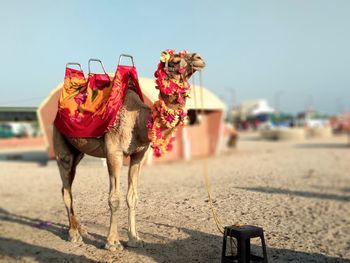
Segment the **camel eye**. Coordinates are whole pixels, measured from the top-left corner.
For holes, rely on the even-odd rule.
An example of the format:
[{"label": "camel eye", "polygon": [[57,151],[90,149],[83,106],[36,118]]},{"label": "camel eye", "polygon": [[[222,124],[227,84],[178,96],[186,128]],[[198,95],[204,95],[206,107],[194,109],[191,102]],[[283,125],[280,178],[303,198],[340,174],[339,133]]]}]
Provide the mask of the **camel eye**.
[{"label": "camel eye", "polygon": [[178,64],[181,60],[182,59],[178,56],[174,56],[171,60],[171,62],[175,63],[173,64]]}]

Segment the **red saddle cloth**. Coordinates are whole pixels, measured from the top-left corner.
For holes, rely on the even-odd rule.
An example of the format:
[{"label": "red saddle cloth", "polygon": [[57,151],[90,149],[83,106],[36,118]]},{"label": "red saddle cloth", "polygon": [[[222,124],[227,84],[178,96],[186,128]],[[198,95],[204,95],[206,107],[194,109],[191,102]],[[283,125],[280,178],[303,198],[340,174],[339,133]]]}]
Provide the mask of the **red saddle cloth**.
[{"label": "red saddle cloth", "polygon": [[61,133],[69,137],[98,137],[103,136],[106,131],[116,123],[128,88],[132,88],[139,96],[143,102],[143,98],[138,79],[136,68],[133,66],[118,65],[116,72],[112,80],[107,74],[89,74],[88,78],[86,79],[82,70],[78,70],[66,67],[64,83],[59,101],[58,110],[54,124]]}]

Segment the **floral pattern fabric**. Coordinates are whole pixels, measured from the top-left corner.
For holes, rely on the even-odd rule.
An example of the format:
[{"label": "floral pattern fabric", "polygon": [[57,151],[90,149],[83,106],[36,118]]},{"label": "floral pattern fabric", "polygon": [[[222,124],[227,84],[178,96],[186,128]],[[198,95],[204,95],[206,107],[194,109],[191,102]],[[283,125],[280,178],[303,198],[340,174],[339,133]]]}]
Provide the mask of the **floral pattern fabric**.
[{"label": "floral pattern fabric", "polygon": [[110,127],[114,125],[118,118],[120,110],[124,102],[124,98],[127,90],[131,86],[143,102],[143,98],[139,83],[136,68],[133,66],[118,65],[115,75],[112,80],[108,74],[89,74],[87,79],[82,70],[78,70],[66,67],[66,69],[63,87],[59,101],[58,110],[54,124],[60,132],[69,137],[101,137]]}]

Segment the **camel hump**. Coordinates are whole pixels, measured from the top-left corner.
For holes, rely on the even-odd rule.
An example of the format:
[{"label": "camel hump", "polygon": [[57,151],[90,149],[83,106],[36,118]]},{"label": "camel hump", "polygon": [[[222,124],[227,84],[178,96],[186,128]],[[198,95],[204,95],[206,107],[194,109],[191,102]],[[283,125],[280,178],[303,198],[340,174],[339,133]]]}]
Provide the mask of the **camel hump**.
[{"label": "camel hump", "polygon": [[149,109],[150,109],[141,99],[139,95],[133,90],[132,89],[128,89],[125,96],[124,105],[125,106],[127,110],[139,110],[140,108]]}]

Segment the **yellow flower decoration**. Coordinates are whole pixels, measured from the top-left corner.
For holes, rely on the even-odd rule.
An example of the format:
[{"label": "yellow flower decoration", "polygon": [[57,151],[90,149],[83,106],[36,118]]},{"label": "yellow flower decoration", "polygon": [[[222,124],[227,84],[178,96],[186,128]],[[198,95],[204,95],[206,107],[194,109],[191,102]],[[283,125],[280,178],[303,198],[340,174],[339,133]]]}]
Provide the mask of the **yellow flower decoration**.
[{"label": "yellow flower decoration", "polygon": [[160,60],[161,62],[165,63],[169,61],[170,59],[170,54],[168,52],[164,51],[161,53]]}]

